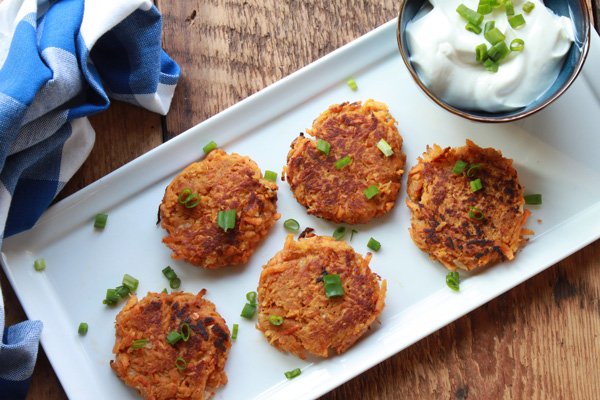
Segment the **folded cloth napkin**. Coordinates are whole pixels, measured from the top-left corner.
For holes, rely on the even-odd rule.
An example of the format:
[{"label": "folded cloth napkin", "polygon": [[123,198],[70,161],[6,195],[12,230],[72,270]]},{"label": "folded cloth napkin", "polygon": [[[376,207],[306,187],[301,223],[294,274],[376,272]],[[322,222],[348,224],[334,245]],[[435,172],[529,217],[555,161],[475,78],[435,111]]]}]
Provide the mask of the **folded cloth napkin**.
[{"label": "folded cloth napkin", "polygon": [[[109,107],[109,97],[129,102],[162,114],[167,113],[179,74],[179,67],[161,48],[161,15],[149,0],[5,0],[0,2],[0,248],[3,238],[30,228],[88,156],[96,135],[86,117]],[[31,375],[37,354],[38,341],[42,327],[41,321],[26,321],[5,330],[3,304],[0,300],[0,399],[24,397],[26,382]]]}]

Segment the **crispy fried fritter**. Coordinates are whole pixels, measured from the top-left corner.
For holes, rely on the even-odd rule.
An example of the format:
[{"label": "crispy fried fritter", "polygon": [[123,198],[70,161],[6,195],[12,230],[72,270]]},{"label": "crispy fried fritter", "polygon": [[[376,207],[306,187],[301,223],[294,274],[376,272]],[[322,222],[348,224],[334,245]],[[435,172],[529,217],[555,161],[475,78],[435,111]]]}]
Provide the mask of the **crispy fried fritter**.
[{"label": "crispy fried fritter", "polygon": [[[514,258],[516,251],[526,243],[524,236],[532,232],[523,228],[531,212],[524,210],[523,188],[520,184],[511,159],[504,158],[500,152],[492,148],[481,148],[468,139],[465,147],[453,148],[429,147],[409,173],[407,205],[411,211],[411,222],[410,235],[417,246],[451,270],[461,269],[470,270]],[[453,168],[459,159],[469,164],[462,173],[454,173]],[[479,178],[484,188],[473,192],[470,183]],[[476,163],[481,166],[469,170]]]},{"label": "crispy fried fritter", "polygon": [[[224,320],[217,312],[213,303],[203,298],[205,289],[196,295],[180,292],[168,294],[164,293],[150,293],[140,301],[133,295],[116,317],[116,340],[113,350],[116,359],[110,363],[111,367],[124,382],[135,389],[146,399],[203,399],[212,397],[217,389],[228,382],[224,369],[231,343],[229,330]],[[192,328],[188,341],[181,340],[173,346],[167,342],[166,337],[171,331],[180,331],[182,323],[187,323]],[[140,339],[148,339],[147,344],[141,348],[132,348],[132,342]],[[179,357],[186,361],[186,368],[180,371],[176,366],[176,361]]]},{"label": "crispy fried fritter", "polygon": [[[256,163],[249,158],[234,154],[228,155],[222,150],[218,149],[213,151],[202,161],[191,164],[178,175],[167,188],[160,209],[161,225],[169,233],[162,241],[173,250],[172,258],[182,259],[200,267],[212,269],[230,265],[237,265],[246,263],[268,231],[280,217],[276,210],[277,192],[277,184],[264,179]],[[219,211],[225,211],[234,208],[237,212],[235,228],[226,232],[217,225],[217,216]],[[199,196],[199,204],[193,208],[187,208],[178,202],[179,195],[187,188]]]},{"label": "crispy fried fritter", "polygon": [[[399,192],[405,160],[405,156],[402,150],[402,138],[398,132],[394,118],[389,113],[387,107],[384,103],[368,100],[363,104],[359,102],[334,105],[320,115],[314,122],[312,128],[307,131],[314,139],[306,137],[302,134],[292,142],[284,173],[298,202],[307,208],[308,213],[334,222],[342,222],[351,224],[364,223],[391,210],[394,206]],[[382,138],[393,148],[394,155],[387,157],[376,146]],[[330,144],[329,156],[317,149],[317,139],[323,139]],[[373,185],[377,186],[379,193],[369,200],[365,195],[364,190]],[[336,169],[335,162],[347,156],[353,161],[341,169]]]},{"label": "crispy fried fritter", "polygon": [[[264,334],[270,343],[282,351],[288,351],[303,359],[309,353],[322,357],[328,357],[331,351],[340,354],[353,345],[369,328],[383,309],[386,290],[386,280],[379,285],[379,277],[371,271],[368,264],[371,258],[370,252],[365,258],[358,254],[346,243],[329,237],[311,236],[294,242],[293,235],[288,235],[283,250],[278,253],[263,267],[258,288],[259,313],[257,326]],[[322,280],[325,274],[336,274],[340,275],[345,294],[341,297],[327,298]],[[282,316],[285,320],[278,327],[269,322],[270,315]]]}]

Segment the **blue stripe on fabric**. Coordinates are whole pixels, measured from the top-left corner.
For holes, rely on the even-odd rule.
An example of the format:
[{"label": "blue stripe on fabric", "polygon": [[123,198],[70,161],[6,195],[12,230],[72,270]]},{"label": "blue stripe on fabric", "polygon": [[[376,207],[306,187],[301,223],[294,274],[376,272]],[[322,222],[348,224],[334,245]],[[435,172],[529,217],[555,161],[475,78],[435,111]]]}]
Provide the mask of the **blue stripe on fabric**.
[{"label": "blue stripe on fabric", "polygon": [[161,65],[161,72],[159,76],[159,82],[166,85],[175,85],[179,79],[180,73],[180,68],[177,63],[168,56],[166,52],[161,51],[161,59],[160,57]]},{"label": "blue stripe on fabric", "polygon": [[18,135],[20,125],[26,112],[26,106],[12,98],[3,94],[0,89],[0,171],[2,171],[7,157],[10,153],[12,146]]},{"label": "blue stripe on fabric", "polygon": [[0,377],[0,398],[3,400],[22,400],[26,399],[27,392],[31,381],[31,377],[23,381],[15,381],[5,380]]},{"label": "blue stripe on fabric", "polygon": [[52,181],[47,180],[25,179],[20,179],[14,192],[6,224],[4,237],[8,237],[31,228],[50,204],[57,192],[58,186],[58,180]]},{"label": "blue stripe on fabric", "polygon": [[121,41],[122,38],[117,34],[115,28],[102,36],[96,43],[89,55],[99,74],[103,81],[110,91],[121,93],[132,93],[129,84],[129,75],[132,67],[130,66],[128,49]]},{"label": "blue stripe on fabric", "polygon": [[[36,41],[36,30],[28,23],[22,21],[17,25],[6,60],[0,71],[0,93],[3,93],[13,98],[19,102],[27,105],[31,104],[37,92],[42,85],[52,77],[52,73],[42,60],[38,52]],[[15,79],[15,77],[27,77],[27,79]]]},{"label": "blue stripe on fabric", "polygon": [[51,7],[47,12],[44,19],[44,32],[41,37],[39,44],[40,52],[49,47],[55,47],[63,49],[75,55],[75,43],[83,18],[84,4],[84,0],[62,0]]}]

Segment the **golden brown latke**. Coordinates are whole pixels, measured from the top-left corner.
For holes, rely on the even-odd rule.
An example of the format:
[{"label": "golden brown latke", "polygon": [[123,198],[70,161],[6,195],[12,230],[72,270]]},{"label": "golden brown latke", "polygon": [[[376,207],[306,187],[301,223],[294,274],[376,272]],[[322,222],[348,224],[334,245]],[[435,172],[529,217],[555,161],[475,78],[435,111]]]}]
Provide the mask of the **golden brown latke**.
[{"label": "golden brown latke", "polygon": [[[160,209],[161,225],[169,234],[162,241],[173,250],[172,258],[181,259],[198,266],[211,269],[231,265],[237,265],[246,263],[268,231],[280,217],[276,210],[277,192],[277,184],[264,179],[256,163],[249,158],[234,153],[229,155],[222,150],[218,149],[213,151],[202,161],[191,164],[178,175],[167,188]],[[235,228],[226,232],[217,225],[217,216],[219,211],[225,211],[234,208],[237,212]],[[178,196],[187,188],[198,194],[200,201],[195,208],[187,208],[178,202]]]},{"label": "golden brown latke", "polygon": [[[391,210],[394,206],[399,192],[405,160],[405,156],[402,150],[402,138],[398,132],[394,118],[389,114],[387,106],[383,103],[368,99],[364,104],[358,102],[333,105],[313,122],[313,127],[306,132],[315,139],[304,137],[303,133],[293,141],[287,159],[287,165],[284,169],[284,174],[298,202],[307,208],[308,213],[335,222],[342,222],[351,224],[364,223]],[[377,147],[377,144],[383,138],[393,149],[394,154],[387,158]],[[316,145],[319,138],[331,144],[328,156],[318,150]],[[371,199],[367,199],[363,191],[372,185],[376,185],[380,192]],[[349,155],[353,161],[339,171],[335,166],[335,162]]]},{"label": "golden brown latke", "polygon": [[[379,277],[369,269],[370,253],[364,258],[358,254],[346,243],[329,237],[310,236],[294,242],[293,235],[288,235],[283,250],[276,254],[263,268],[260,278],[258,290],[258,329],[262,331],[270,343],[282,351],[288,351],[304,359],[307,353],[327,358],[332,350],[339,355],[353,345],[369,328],[383,309],[386,290],[385,279],[379,287]],[[327,298],[322,280],[324,273],[340,275],[345,294],[340,297]],[[270,315],[276,315],[284,318],[283,324],[276,326],[269,322]]]},{"label": "golden brown latke", "polygon": [[[116,359],[109,364],[117,375],[129,386],[135,389],[146,399],[203,399],[212,397],[217,389],[228,382],[224,369],[231,343],[229,330],[224,320],[216,311],[213,303],[203,298],[206,290],[202,290],[196,295],[180,292],[168,294],[164,293],[150,293],[140,301],[133,295],[116,317],[116,340],[113,350]],[[181,340],[173,346],[167,342],[166,337],[172,331],[180,331],[182,323],[188,323],[192,330],[188,341]],[[135,349],[131,348],[133,341],[146,338],[148,342],[143,348]],[[175,363],[180,356],[188,364],[184,370],[178,370]]]},{"label": "golden brown latke", "polygon": [[[524,236],[532,232],[523,228],[531,212],[524,210],[523,188],[519,183],[517,172],[513,167],[511,159],[504,158],[500,152],[492,148],[481,148],[468,139],[465,147],[453,148],[429,147],[409,173],[407,205],[411,211],[411,222],[410,235],[417,246],[451,270],[461,269],[470,270],[505,260],[512,260],[517,250],[526,243]],[[472,177],[467,176],[468,165],[460,175],[452,172],[458,159],[470,164],[481,164]],[[483,188],[475,192],[471,191],[470,182],[479,177]],[[473,207],[483,212],[483,219],[478,220],[469,216],[470,211],[476,212]]]}]

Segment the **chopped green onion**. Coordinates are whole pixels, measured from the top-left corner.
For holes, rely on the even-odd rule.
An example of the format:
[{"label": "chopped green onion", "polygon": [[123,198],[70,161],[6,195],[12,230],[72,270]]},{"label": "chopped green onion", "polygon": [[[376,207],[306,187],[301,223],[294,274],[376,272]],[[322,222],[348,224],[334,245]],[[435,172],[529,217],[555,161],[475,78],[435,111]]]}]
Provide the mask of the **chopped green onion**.
[{"label": "chopped green onion", "polygon": [[122,284],[127,287],[130,291],[131,292],[135,292],[137,289],[139,284],[139,280],[135,278],[128,274],[124,274],[122,281]]},{"label": "chopped green onion", "polygon": [[374,251],[378,251],[381,247],[381,244],[377,240],[372,237],[368,240],[367,247]]},{"label": "chopped green onion", "polygon": [[166,288],[165,288],[160,292],[165,294],[169,293],[168,292]]},{"label": "chopped green onion", "polygon": [[326,141],[321,139],[318,139],[316,146],[318,150],[326,155],[329,155],[331,145]]},{"label": "chopped green onion", "polygon": [[180,331],[182,340],[187,342],[191,335],[191,328],[189,324],[187,323],[182,323],[180,327]]},{"label": "chopped green onion", "polygon": [[479,44],[481,45],[476,46],[476,61],[479,62],[483,62],[486,60],[487,56],[487,46],[485,43]]},{"label": "chopped green onion", "polygon": [[524,198],[526,204],[531,205],[541,205],[542,203],[542,195],[540,194],[531,194],[529,195],[525,195]]},{"label": "chopped green onion", "polygon": [[489,58],[485,60],[483,64],[486,69],[487,70],[494,73],[498,71],[498,63],[497,63]]},{"label": "chopped green onion", "polygon": [[199,198],[197,194],[194,194],[190,188],[184,188],[180,193],[178,197],[178,202],[183,205],[187,208],[192,208],[196,207],[199,203]]},{"label": "chopped green onion", "polygon": [[267,170],[265,170],[264,176],[264,180],[265,179],[272,182],[276,182],[277,178],[277,173],[273,171]]},{"label": "chopped green onion", "polygon": [[352,163],[352,159],[350,156],[346,156],[341,159],[337,160],[335,163],[335,168],[339,170]]},{"label": "chopped green onion", "polygon": [[323,280],[325,291],[326,297],[330,298],[335,297],[344,296],[344,290],[341,281],[341,277],[337,274],[328,274],[323,276]]},{"label": "chopped green onion", "polygon": [[82,336],[86,335],[88,331],[88,324],[85,322],[81,322],[79,325],[78,330],[78,334]]},{"label": "chopped green onion", "polygon": [[218,226],[226,232],[230,229],[234,229],[236,221],[236,210],[234,209],[224,211],[218,211],[217,222]]},{"label": "chopped green onion", "polygon": [[472,207],[468,214],[469,218],[474,219],[480,221],[484,219],[485,217],[483,212],[479,209],[475,207]]},{"label": "chopped green onion", "polygon": [[46,263],[44,258],[40,258],[42,259],[36,259],[34,262],[34,269],[39,272],[43,271],[46,267]]},{"label": "chopped green onion", "polygon": [[170,288],[173,289],[177,289],[181,286],[181,282],[180,278],[176,277],[175,278],[169,281]]},{"label": "chopped green onion", "polygon": [[470,32],[477,34],[480,34],[482,30],[480,26],[472,24],[470,22],[465,25],[465,29]]},{"label": "chopped green onion", "polygon": [[284,373],[285,377],[290,380],[293,379],[301,374],[301,372],[300,368],[295,368],[294,370],[288,371]]},{"label": "chopped green onion", "polygon": [[339,241],[344,239],[346,232],[346,228],[342,226],[335,229],[332,235],[335,239]]},{"label": "chopped green onion", "polygon": [[256,305],[257,303],[257,293],[253,291],[246,293],[246,298],[248,302],[252,305]]},{"label": "chopped green onion", "polygon": [[239,325],[237,324],[233,324],[231,338],[232,340],[236,340],[237,338],[239,327]]},{"label": "chopped green onion", "polygon": [[490,14],[493,10],[492,5],[490,4],[482,4],[481,0],[478,6],[477,11],[477,12],[483,15],[485,15]]},{"label": "chopped green onion", "polygon": [[522,26],[526,24],[526,22],[522,14],[518,14],[508,18],[509,23],[513,29],[518,29],[522,27]]},{"label": "chopped green onion", "polygon": [[468,163],[464,161],[460,160],[457,160],[452,170],[452,173],[457,174],[462,174],[465,169],[468,165]]},{"label": "chopped green onion", "polygon": [[529,1],[527,1],[527,2],[523,4],[522,8],[524,12],[528,14],[535,8],[535,4]]},{"label": "chopped green onion", "polygon": [[493,60],[493,61],[498,62],[503,59],[509,54],[510,54],[510,50],[504,41],[497,43],[491,47],[488,51],[488,57]]},{"label": "chopped green onion", "polygon": [[347,84],[349,88],[353,91],[356,91],[358,88],[356,81],[352,78],[350,78],[347,80]]},{"label": "chopped green onion", "polygon": [[525,46],[525,42],[521,39],[520,38],[516,38],[511,41],[510,48],[511,51],[523,51]]},{"label": "chopped green onion", "polygon": [[456,10],[461,17],[462,17],[468,22],[469,22],[474,25],[480,25],[485,17],[483,15],[471,9],[463,4],[460,4],[457,8]]},{"label": "chopped green onion", "polygon": [[177,276],[174,270],[169,266],[168,266],[162,270],[163,275],[170,281],[171,280],[175,279]]},{"label": "chopped green onion", "polygon": [[246,303],[243,308],[241,313],[240,316],[245,318],[250,319],[255,315],[257,306],[253,304]]},{"label": "chopped green onion", "polygon": [[204,153],[207,154],[218,147],[216,143],[213,141],[208,142],[203,148]]},{"label": "chopped green onion", "polygon": [[470,188],[472,192],[475,192],[481,190],[483,187],[480,179],[478,178],[470,182]]},{"label": "chopped green onion", "polygon": [[352,240],[355,233],[358,233],[358,231],[354,229],[352,229],[351,232],[350,241]]},{"label": "chopped green onion", "polygon": [[118,294],[116,289],[107,289],[106,296],[107,297],[103,300],[103,304],[110,305],[114,305],[118,303],[121,298],[122,297]]},{"label": "chopped green onion", "polygon": [[446,283],[448,287],[455,291],[459,291],[460,278],[458,272],[449,272],[446,276]]},{"label": "chopped green onion", "polygon": [[124,298],[130,294],[130,288],[126,286],[122,285],[115,288],[116,293],[118,294],[120,298]]},{"label": "chopped green onion", "polygon": [[505,5],[506,15],[510,17],[511,15],[512,17],[515,13],[514,6],[512,0],[505,0],[504,3]]},{"label": "chopped green onion", "polygon": [[363,192],[367,199],[371,199],[380,192],[377,186],[376,185],[372,185],[363,191],[365,192]]},{"label": "chopped green onion", "polygon": [[270,315],[268,318],[269,322],[273,325],[278,326],[282,325],[284,321],[284,318],[280,316],[276,315]]},{"label": "chopped green onion", "polygon": [[377,144],[377,148],[387,157],[389,157],[394,154],[394,152],[391,146],[386,140],[382,138]]},{"label": "chopped green onion", "polygon": [[300,227],[299,222],[294,219],[286,219],[288,220],[284,221],[284,228],[290,231],[294,232],[298,232]]},{"label": "chopped green onion", "polygon": [[131,345],[130,348],[134,350],[144,348],[149,342],[149,340],[147,339],[136,339],[138,340],[133,340]]},{"label": "chopped green onion", "polygon": [[481,168],[481,164],[477,163],[478,164],[471,164],[468,169],[466,174],[468,178],[474,177]]},{"label": "chopped green onion", "polygon": [[178,332],[176,331],[172,331],[167,335],[166,339],[169,344],[173,346],[182,339],[182,335]]},{"label": "chopped green onion", "polygon": [[484,33],[486,33],[495,27],[495,21],[487,21],[484,26]]},{"label": "chopped green onion", "polygon": [[181,371],[185,370],[187,367],[187,362],[182,357],[178,357],[175,362],[175,365],[178,370]]},{"label": "chopped green onion", "polygon": [[490,44],[494,45],[505,40],[505,36],[498,28],[494,27],[492,28],[483,34],[485,38]]},{"label": "chopped green onion", "polygon": [[105,228],[108,216],[109,215],[104,213],[100,213],[95,216],[95,218],[94,227],[98,229],[103,229]]}]

